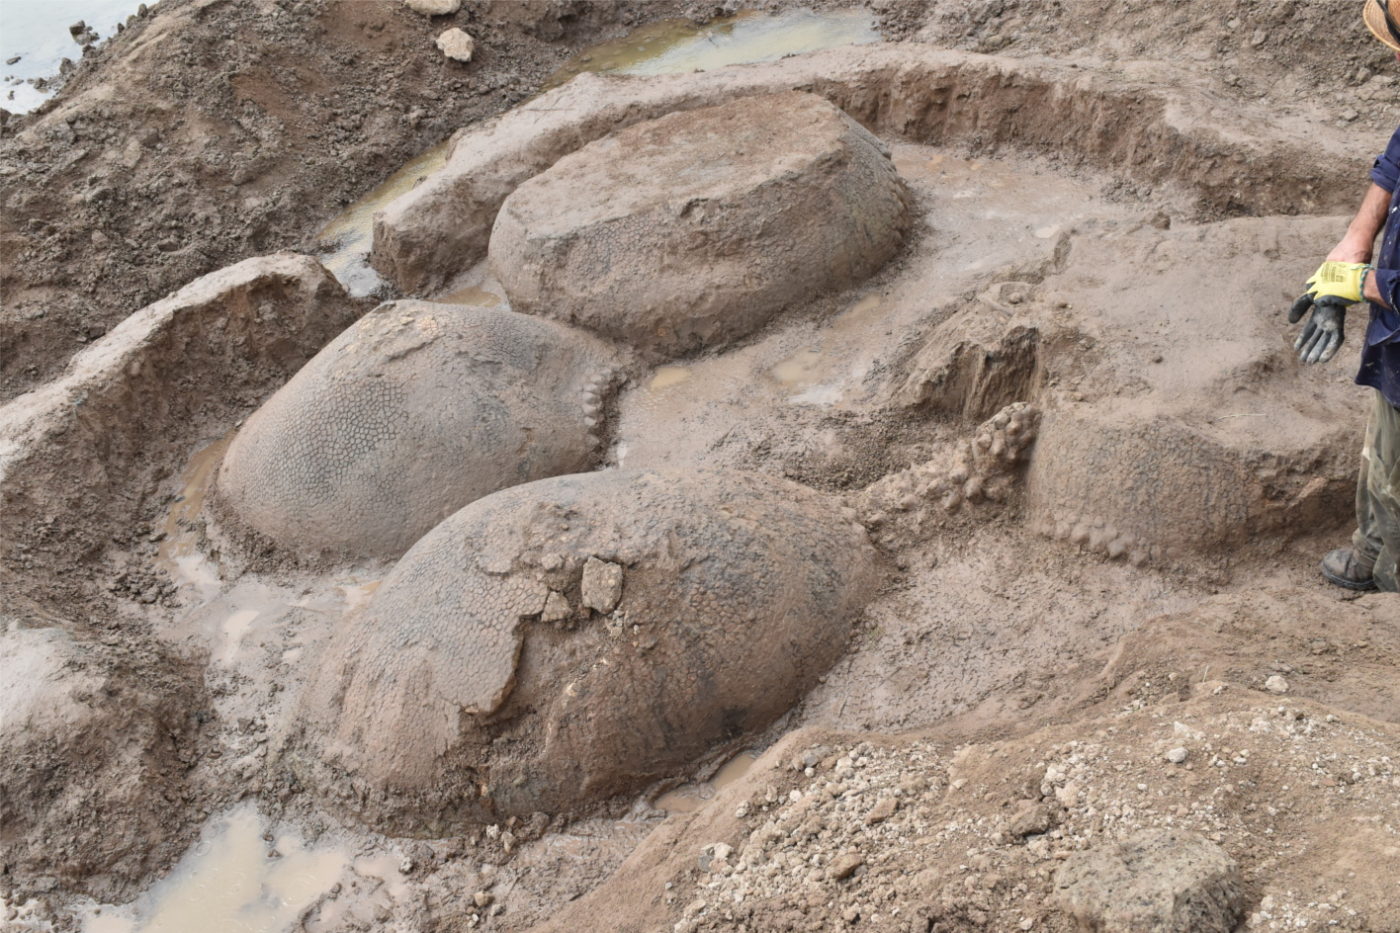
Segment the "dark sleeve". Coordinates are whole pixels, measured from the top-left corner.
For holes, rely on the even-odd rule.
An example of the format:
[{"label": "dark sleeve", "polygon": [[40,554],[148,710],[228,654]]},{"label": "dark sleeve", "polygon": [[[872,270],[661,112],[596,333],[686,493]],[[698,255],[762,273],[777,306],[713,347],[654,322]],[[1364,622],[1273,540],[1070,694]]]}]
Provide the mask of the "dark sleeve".
[{"label": "dark sleeve", "polygon": [[1390,141],[1384,153],[1377,158],[1371,173],[1371,179],[1378,185],[1388,191],[1394,192],[1400,183],[1400,129],[1396,130]]},{"label": "dark sleeve", "polygon": [[1371,274],[1374,278],[1378,290],[1389,306],[1394,309],[1400,309],[1400,270],[1394,269],[1381,269],[1377,268]]}]

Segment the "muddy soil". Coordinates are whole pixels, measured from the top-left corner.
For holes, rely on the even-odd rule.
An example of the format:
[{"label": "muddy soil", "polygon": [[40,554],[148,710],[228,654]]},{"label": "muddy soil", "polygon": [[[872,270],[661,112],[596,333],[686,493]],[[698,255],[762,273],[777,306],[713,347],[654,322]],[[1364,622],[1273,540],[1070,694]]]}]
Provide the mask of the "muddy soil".
[{"label": "muddy soil", "polygon": [[[82,60],[61,93],[31,114],[8,117],[0,130],[0,177],[4,185],[0,225],[0,399],[7,399],[56,374],[71,355],[132,312],[204,273],[258,253],[305,245],[333,215],[410,158],[465,124],[491,116],[533,92],[575,50],[650,19],[689,13],[705,19],[714,7],[680,2],[574,2],[567,0],[467,3],[457,14],[429,19],[397,3],[165,0]],[[475,36],[479,51],[469,65],[447,61],[432,43],[439,32],[456,24]]]},{"label": "muddy soil", "polygon": [[[0,921],[16,929],[120,933],[254,924],[256,930],[1068,930],[1117,922],[1069,868],[1147,832],[1226,870],[1228,895],[1207,897],[1217,929],[1397,930],[1400,845],[1400,610],[1393,595],[1339,593],[1315,577],[1317,555],[1345,539],[1366,400],[1349,381],[1356,336],[1332,366],[1299,369],[1281,316],[1299,281],[1338,238],[1395,111],[1394,62],[1365,35],[1351,0],[1310,4],[970,4],[931,0],[867,5],[889,42],[700,75],[619,79],[585,75],[512,113],[573,51],[663,15],[704,20],[733,10],[713,3],[474,2],[431,20],[396,3],[165,1],[90,55],[53,103],[3,125],[0,308],[0,502],[0,681],[5,799]],[[380,623],[387,665],[414,654],[375,610],[393,559],[302,553],[234,530],[212,505],[225,453],[250,415],[374,301],[352,298],[310,258],[281,253],[195,280],[245,257],[291,247],[307,251],[336,212],[435,142],[500,146],[488,198],[442,205],[450,237],[491,228],[498,205],[526,179],[607,132],[597,114],[639,119],[791,89],[824,95],[879,139],[908,194],[912,222],[903,248],[870,276],[793,302],[731,346],[634,363],[584,392],[597,469],[746,471],[803,483],[868,532],[884,581],[849,630],[846,650],[776,722],[732,729],[647,789],[584,805],[512,806],[508,819],[441,830],[365,817],[365,801],[338,800],[294,762],[302,691],[357,625]],[[408,298],[506,311],[511,305],[481,244],[428,268]],[[646,641],[646,621],[579,611],[569,624],[621,652]],[[432,39],[451,24],[472,32],[480,53],[468,66],[444,62]],[[1197,883],[1183,870],[1155,879],[1188,901]],[[433,727],[455,735],[452,708]]]}]

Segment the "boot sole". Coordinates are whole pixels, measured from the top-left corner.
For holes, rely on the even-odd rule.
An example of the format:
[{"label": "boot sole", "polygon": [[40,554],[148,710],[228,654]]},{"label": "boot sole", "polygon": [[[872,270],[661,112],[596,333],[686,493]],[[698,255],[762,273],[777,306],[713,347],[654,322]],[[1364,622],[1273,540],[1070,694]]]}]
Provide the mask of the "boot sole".
[{"label": "boot sole", "polygon": [[1332,584],[1353,591],[1368,591],[1376,589],[1376,585],[1373,579],[1368,579],[1364,581],[1357,581],[1338,576],[1328,571],[1324,566],[1319,569],[1323,577]]}]

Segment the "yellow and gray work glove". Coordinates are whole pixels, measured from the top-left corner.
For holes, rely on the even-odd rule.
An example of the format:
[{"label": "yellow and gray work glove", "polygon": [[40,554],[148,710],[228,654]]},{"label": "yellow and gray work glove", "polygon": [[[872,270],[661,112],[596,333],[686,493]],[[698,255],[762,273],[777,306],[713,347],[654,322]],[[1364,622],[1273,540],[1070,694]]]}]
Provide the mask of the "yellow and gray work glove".
[{"label": "yellow and gray work glove", "polygon": [[1329,261],[1323,263],[1314,275],[1306,281],[1307,291],[1295,301],[1289,312],[1288,323],[1296,323],[1311,309],[1307,319],[1294,344],[1302,364],[1325,363],[1333,357],[1343,343],[1345,314],[1347,307],[1363,300],[1362,293],[1365,276],[1373,269],[1369,264]]}]

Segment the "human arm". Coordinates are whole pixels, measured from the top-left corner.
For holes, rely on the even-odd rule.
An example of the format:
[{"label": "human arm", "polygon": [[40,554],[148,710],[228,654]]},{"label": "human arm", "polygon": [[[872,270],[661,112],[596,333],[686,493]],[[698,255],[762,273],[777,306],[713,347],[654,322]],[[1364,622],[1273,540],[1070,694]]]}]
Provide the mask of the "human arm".
[{"label": "human arm", "polygon": [[1386,220],[1392,193],[1373,181],[1368,190],[1357,212],[1343,237],[1327,256],[1325,260],[1358,263],[1370,263],[1373,254],[1374,243]]},{"label": "human arm", "polygon": [[[1400,129],[1397,129],[1383,153],[1376,159],[1370,174],[1372,185],[1362,209],[1367,213],[1366,224],[1371,225],[1378,217],[1383,225],[1388,221],[1390,225],[1385,234],[1384,245],[1385,253],[1378,258],[1375,269],[1363,281],[1363,297],[1378,305],[1392,309],[1400,309],[1400,270],[1397,266],[1395,244],[1397,216],[1389,211],[1395,205],[1394,193],[1400,186]],[[1364,229],[1357,232],[1364,234]]]},{"label": "human arm", "polygon": [[1346,308],[1364,299],[1386,307],[1396,307],[1396,291],[1400,281],[1400,270],[1371,267],[1376,238],[1384,226],[1389,215],[1392,193],[1400,179],[1400,131],[1397,131],[1386,151],[1376,162],[1371,175],[1372,182],[1343,237],[1328,255],[1323,265],[1308,282],[1308,291],[1290,308],[1289,321],[1294,324],[1307,312],[1307,319],[1294,344],[1302,363],[1328,362],[1343,343]]}]

